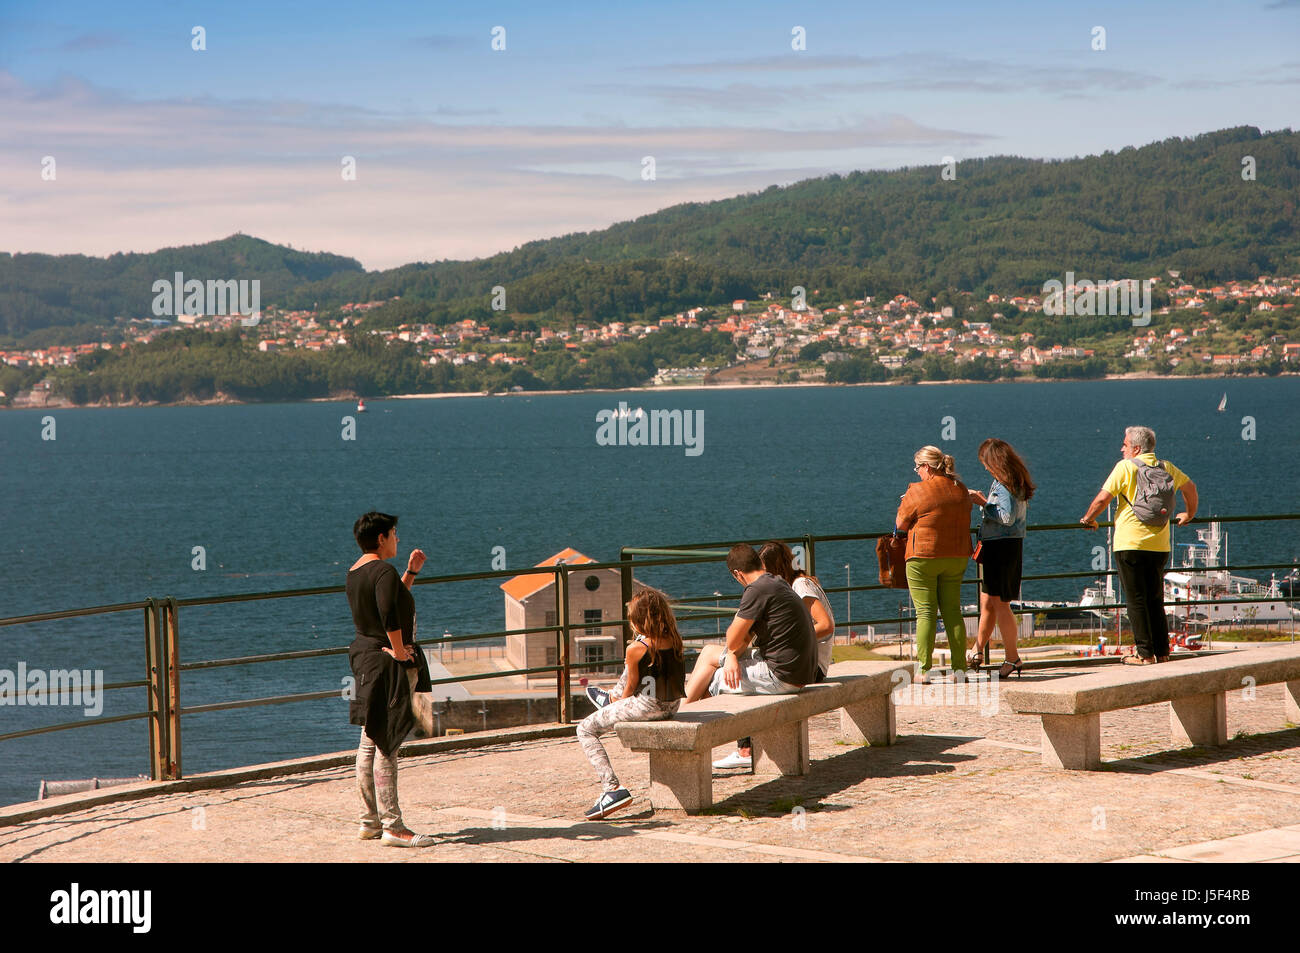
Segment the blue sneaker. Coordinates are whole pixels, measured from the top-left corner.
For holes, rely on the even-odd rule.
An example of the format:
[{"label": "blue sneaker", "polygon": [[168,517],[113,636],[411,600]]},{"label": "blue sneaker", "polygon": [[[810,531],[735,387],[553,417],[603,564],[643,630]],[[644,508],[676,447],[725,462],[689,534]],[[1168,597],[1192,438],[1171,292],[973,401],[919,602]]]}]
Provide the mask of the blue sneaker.
[{"label": "blue sneaker", "polygon": [[586,690],[587,697],[597,709],[601,709],[609,705],[612,700],[611,694],[606,690],[593,686],[588,686]]},{"label": "blue sneaker", "polygon": [[596,820],[603,819],[632,802],[633,796],[625,789],[621,788],[615,791],[603,793],[593,807],[586,811],[584,815],[587,820]]}]

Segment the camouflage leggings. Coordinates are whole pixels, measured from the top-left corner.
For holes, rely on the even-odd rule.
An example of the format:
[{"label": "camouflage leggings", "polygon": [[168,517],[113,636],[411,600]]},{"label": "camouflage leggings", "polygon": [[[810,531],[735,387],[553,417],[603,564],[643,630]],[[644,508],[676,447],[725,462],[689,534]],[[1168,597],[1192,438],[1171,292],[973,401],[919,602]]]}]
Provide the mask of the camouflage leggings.
[{"label": "camouflage leggings", "polygon": [[358,787],[363,806],[361,817],[361,827],[373,830],[385,829],[395,831],[400,830],[404,827],[398,802],[397,781],[397,750],[386,756],[370,738],[363,727],[356,762],[356,770]]},{"label": "camouflage leggings", "polygon": [[[599,736],[613,730],[618,722],[627,722],[664,720],[672,717],[681,705],[680,700],[663,704],[649,695],[635,694],[627,698],[615,701],[591,714],[580,723],[576,733],[582,749],[595,769],[602,783],[602,790],[607,792],[617,790],[621,787]],[[624,691],[624,678],[620,679],[610,695],[617,697]]]}]

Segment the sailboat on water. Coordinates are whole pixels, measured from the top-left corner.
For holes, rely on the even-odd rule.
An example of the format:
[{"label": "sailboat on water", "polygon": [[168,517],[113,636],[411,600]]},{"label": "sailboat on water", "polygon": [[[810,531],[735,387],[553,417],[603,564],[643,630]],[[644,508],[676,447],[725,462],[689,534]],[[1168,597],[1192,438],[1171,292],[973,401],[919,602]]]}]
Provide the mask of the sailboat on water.
[{"label": "sailboat on water", "polygon": [[1225,392],[1222,397],[1219,403],[1217,408],[1219,412],[1223,412],[1226,408],[1227,404],[1227,397]]}]

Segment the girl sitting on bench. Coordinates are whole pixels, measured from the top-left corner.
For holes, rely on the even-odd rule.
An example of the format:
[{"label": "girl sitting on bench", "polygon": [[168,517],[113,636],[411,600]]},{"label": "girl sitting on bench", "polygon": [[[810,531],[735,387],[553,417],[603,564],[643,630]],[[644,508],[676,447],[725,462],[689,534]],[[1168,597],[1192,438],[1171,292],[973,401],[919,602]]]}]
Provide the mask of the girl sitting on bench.
[{"label": "girl sitting on bench", "polygon": [[620,785],[600,738],[620,722],[665,720],[675,714],[686,694],[683,644],[667,597],[662,591],[647,587],[638,592],[628,605],[627,617],[637,638],[627,645],[624,671],[612,692],[590,687],[587,694],[598,709],[581,722],[577,729],[579,743],[598,774],[602,785],[602,796],[584,815],[589,820],[602,819],[632,802],[632,795]]}]

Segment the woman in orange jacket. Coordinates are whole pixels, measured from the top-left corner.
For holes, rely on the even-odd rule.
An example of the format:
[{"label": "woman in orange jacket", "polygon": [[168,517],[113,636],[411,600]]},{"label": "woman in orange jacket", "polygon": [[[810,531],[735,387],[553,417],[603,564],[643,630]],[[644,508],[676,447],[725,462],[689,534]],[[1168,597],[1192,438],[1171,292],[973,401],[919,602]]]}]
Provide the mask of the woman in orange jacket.
[{"label": "woman in orange jacket", "polygon": [[936,630],[936,615],[941,616],[946,630],[954,673],[966,670],[966,631],[961,611],[960,586],[971,551],[970,518],[972,502],[967,489],[956,474],[952,457],[933,446],[925,446],[914,454],[914,467],[921,480],[909,486],[901,501],[896,520],[897,529],[908,532],[906,554],[909,589],[916,613],[918,659],[922,684],[928,684]]}]

